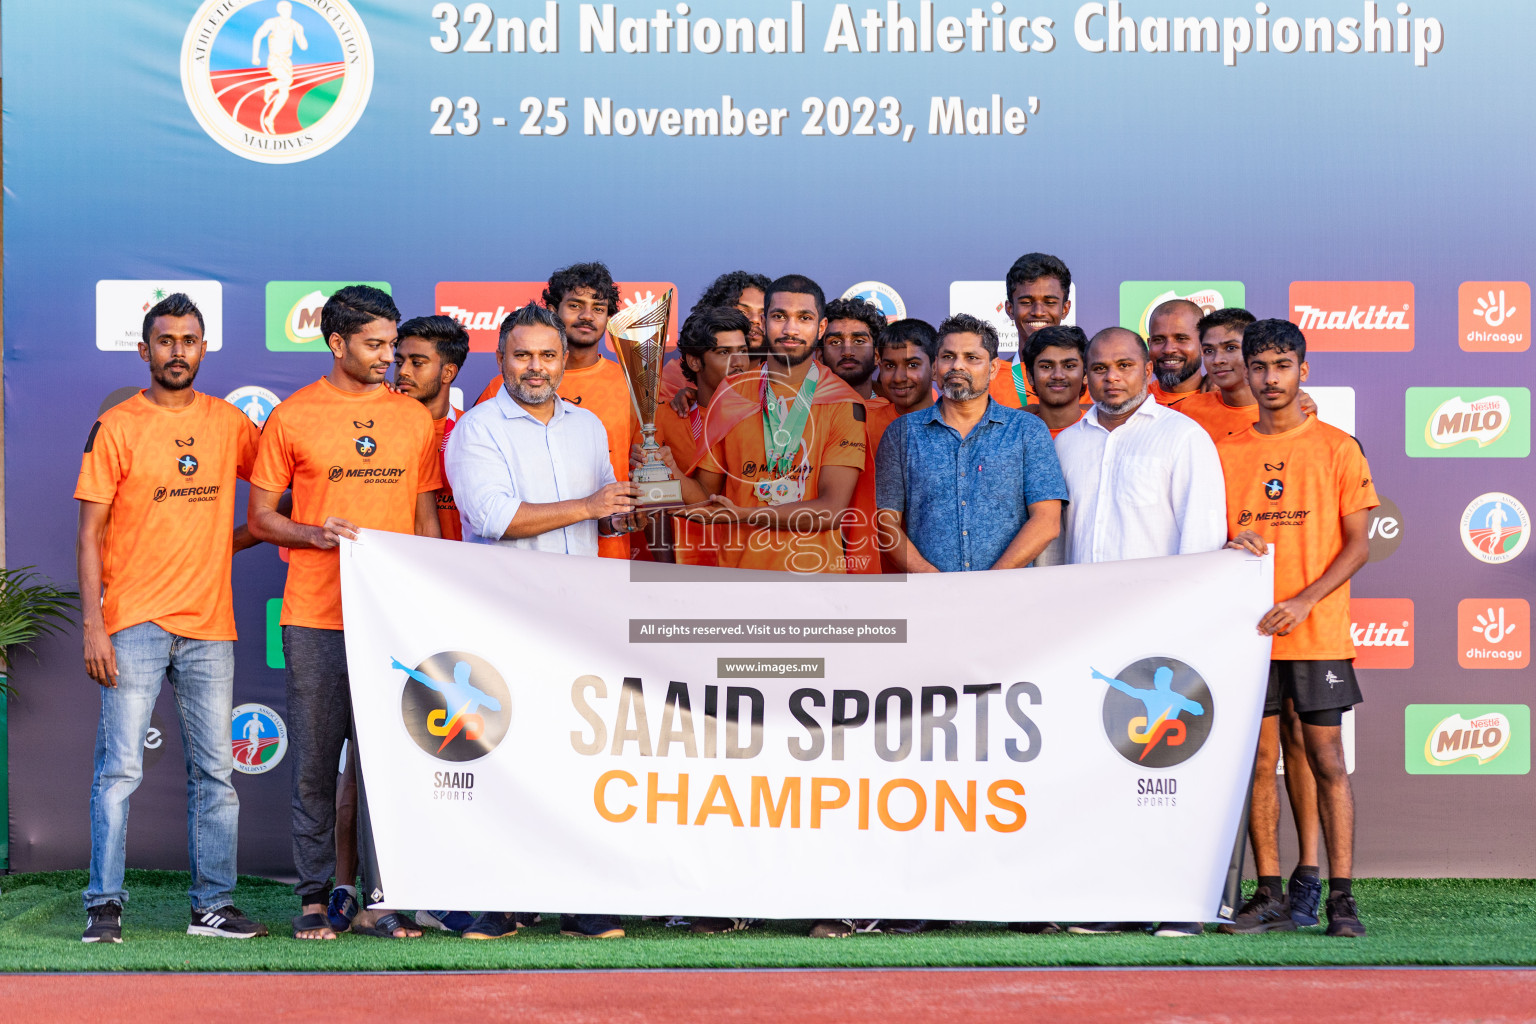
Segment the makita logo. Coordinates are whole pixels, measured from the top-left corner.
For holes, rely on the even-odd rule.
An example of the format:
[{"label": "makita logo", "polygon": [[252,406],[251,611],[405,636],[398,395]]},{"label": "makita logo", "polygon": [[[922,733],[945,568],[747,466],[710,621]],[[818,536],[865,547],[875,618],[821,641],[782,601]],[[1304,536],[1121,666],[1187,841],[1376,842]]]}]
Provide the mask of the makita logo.
[{"label": "makita logo", "polygon": [[1411,308],[1390,309],[1386,306],[1368,306],[1363,310],[1357,306],[1352,306],[1347,310],[1331,310],[1305,305],[1299,305],[1293,308],[1298,315],[1298,326],[1305,332],[1314,330],[1385,331],[1383,330],[1412,331],[1412,325],[1407,318],[1411,315]]},{"label": "makita logo", "polygon": [[1414,289],[1411,282],[1310,282],[1298,281],[1291,284],[1289,295],[1292,319],[1306,335],[1309,351],[1408,351],[1414,348]]},{"label": "makita logo", "polygon": [[1363,624],[1352,624],[1350,630],[1352,643],[1357,647],[1412,647],[1411,643],[1406,637],[1409,628],[1407,623],[1395,628],[1387,623],[1367,623]]},{"label": "makita logo", "polygon": [[1458,397],[1449,398],[1433,412],[1427,425],[1426,442],[1433,448],[1446,448],[1465,441],[1476,441],[1479,447],[1485,447],[1502,437],[1512,421],[1511,405],[1508,400],[1498,394],[1493,396],[1466,401]]},{"label": "makita logo", "polygon": [[346,479],[361,478],[397,478],[403,476],[407,470],[401,468],[361,468],[347,470],[344,475]]},{"label": "makita logo", "polygon": [[495,312],[477,311],[454,305],[448,304],[439,307],[439,312],[452,318],[468,330],[497,330],[510,311],[505,306],[497,305]]}]

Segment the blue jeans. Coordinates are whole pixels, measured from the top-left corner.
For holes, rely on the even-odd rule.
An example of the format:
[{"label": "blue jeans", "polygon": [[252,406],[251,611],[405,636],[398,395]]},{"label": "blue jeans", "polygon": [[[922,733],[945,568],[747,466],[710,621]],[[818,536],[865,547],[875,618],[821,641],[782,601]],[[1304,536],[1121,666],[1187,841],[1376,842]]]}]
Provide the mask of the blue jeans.
[{"label": "blue jeans", "polygon": [[125,903],[124,876],[129,799],[142,779],[143,744],[163,680],[168,676],[176,698],[188,778],[188,851],[192,882],[189,894],[193,910],[212,910],[229,904],[236,879],[238,799],[233,783],[231,724],[234,657],[232,641],[206,641],[175,636],[153,623],[142,623],[111,635],[118,671],[116,688],[102,688],[91,797],[91,858],[89,887],[83,894],[87,910],[110,901]]}]

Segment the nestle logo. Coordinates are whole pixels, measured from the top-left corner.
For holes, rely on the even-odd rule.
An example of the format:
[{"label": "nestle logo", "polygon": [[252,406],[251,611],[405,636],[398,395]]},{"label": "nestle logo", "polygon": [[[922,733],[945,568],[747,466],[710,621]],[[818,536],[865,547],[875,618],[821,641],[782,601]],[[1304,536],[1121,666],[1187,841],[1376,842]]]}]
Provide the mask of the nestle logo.
[{"label": "nestle logo", "polygon": [[1412,282],[1336,282],[1298,281],[1291,284],[1289,294],[1292,319],[1306,335],[1309,351],[1411,351],[1414,346],[1414,288]]}]

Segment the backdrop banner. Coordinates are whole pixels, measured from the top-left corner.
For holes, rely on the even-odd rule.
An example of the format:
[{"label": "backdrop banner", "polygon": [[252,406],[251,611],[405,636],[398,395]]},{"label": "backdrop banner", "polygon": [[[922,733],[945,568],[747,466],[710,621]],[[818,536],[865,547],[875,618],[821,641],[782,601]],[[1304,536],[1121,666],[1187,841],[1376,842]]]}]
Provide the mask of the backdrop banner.
[{"label": "backdrop banner", "polygon": [[[869,917],[992,920],[1210,920],[1218,916],[1251,773],[1271,645],[1254,627],[1271,602],[1271,562],[1235,552],[1034,570],[836,580],[812,577],[765,581],[721,570],[652,569],[640,580],[623,562],[459,544],[370,531],[343,549],[342,582],[358,743],[385,906],[764,917]],[[1009,607],[1011,623],[999,629],[979,610]]]}]

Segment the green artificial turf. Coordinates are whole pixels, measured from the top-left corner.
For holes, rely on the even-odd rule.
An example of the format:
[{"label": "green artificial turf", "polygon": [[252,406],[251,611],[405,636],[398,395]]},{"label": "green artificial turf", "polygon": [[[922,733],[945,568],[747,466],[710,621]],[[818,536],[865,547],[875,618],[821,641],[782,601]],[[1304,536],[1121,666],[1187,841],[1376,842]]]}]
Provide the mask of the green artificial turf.
[{"label": "green artificial turf", "polygon": [[273,937],[241,941],[187,936],[186,873],[130,870],[123,945],[84,945],[78,940],[85,921],[79,897],[87,874],[72,871],[13,875],[0,880],[0,971],[318,971],[606,968],[1029,966],[1106,965],[1536,965],[1536,880],[1356,880],[1354,890],[1370,935],[1362,939],[1329,939],[1320,927],[1260,936],[1205,936],[1163,940],[1145,934],[1032,936],[1013,933],[998,924],[969,924],[940,932],[912,936],[860,935],[841,940],[809,939],[806,921],[776,921],[738,933],[698,936],[651,921],[624,919],[629,938],[603,941],[561,938],[555,917],[510,939],[474,942],[436,931],[418,940],[385,940],[347,935],[332,943],[293,941],[289,921],[297,904],[288,885],[242,876],[235,896],[238,907],[271,927]]}]

